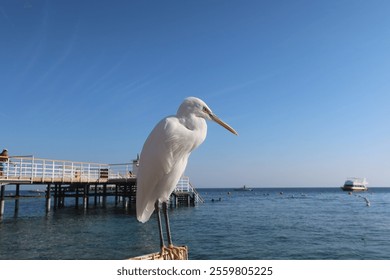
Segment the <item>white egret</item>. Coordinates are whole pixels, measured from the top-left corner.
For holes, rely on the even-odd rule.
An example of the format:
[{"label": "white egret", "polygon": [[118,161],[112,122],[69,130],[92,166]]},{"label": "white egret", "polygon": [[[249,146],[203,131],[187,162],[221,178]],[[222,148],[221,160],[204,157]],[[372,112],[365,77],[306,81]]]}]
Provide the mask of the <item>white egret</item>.
[{"label": "white egret", "polygon": [[164,240],[162,230],[160,211],[160,204],[162,204],[166,226],[168,244],[172,247],[172,241],[170,232],[169,221],[167,210],[167,203],[171,194],[175,188],[186,167],[189,156],[193,150],[199,146],[206,138],[207,130],[206,120],[212,120],[219,124],[234,134],[238,135],[236,131],[226,123],[219,119],[203,101],[194,97],[190,97],[185,99],[179,108],[176,115],[167,117],[160,121],[154,128],[145,142],[139,160],[139,167],[137,175],[137,187],[136,204],[137,218],[140,222],[144,223],[148,221],[155,209],[157,214],[160,237],[160,244],[162,249],[164,246]]}]

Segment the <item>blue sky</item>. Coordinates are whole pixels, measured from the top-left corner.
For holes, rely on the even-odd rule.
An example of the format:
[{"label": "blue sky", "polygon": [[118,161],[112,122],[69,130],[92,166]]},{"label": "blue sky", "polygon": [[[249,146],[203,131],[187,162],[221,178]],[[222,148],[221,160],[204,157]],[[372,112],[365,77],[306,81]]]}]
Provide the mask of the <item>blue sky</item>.
[{"label": "blue sky", "polygon": [[236,129],[241,136],[237,137],[210,122],[207,140],[192,154],[186,172],[197,187],[231,187],[245,185],[256,187],[306,186],[337,187],[349,176],[367,177],[371,186],[390,186],[390,109],[390,1],[216,1],[78,1],[2,0],[0,4],[0,74],[1,116],[0,148],[7,147],[13,155],[33,155],[37,157],[111,163],[128,162],[138,154],[149,132],[161,118],[175,113],[182,100],[188,96],[199,96],[224,120]]}]

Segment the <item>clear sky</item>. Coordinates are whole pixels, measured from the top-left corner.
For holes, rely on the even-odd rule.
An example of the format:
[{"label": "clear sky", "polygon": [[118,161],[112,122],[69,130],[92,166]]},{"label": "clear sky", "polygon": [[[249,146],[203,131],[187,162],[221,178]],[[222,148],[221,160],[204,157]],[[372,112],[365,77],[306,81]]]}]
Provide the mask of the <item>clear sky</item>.
[{"label": "clear sky", "polygon": [[30,0],[0,0],[0,7],[0,148],[8,148],[11,155],[32,155],[45,158],[112,163],[129,162],[139,153],[148,134],[157,122],[165,116],[174,114],[185,97],[196,96],[204,100],[217,115],[237,130],[241,136],[236,137],[217,125],[210,122],[207,140],[191,155],[186,173],[197,187],[236,187],[245,184],[252,187],[310,186],[338,187],[349,176],[366,177],[372,186],[390,186],[390,1],[342,1],[280,1],[276,0],[238,1],[199,0],[195,1],[130,1],[66,0],[52,1]]}]

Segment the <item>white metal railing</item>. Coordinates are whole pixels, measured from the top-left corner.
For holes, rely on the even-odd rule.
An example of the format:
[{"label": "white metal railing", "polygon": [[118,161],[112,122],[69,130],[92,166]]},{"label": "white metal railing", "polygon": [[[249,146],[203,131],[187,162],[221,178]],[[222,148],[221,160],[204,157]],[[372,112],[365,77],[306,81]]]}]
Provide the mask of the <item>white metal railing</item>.
[{"label": "white metal railing", "polygon": [[189,179],[190,178],[186,176],[182,176],[176,186],[175,192],[189,192],[194,193],[196,203],[200,203],[199,202],[203,203],[204,201],[204,200],[192,185]]},{"label": "white metal railing", "polygon": [[191,188],[190,184],[189,177],[184,176],[182,177],[181,177],[178,183],[177,183],[175,191],[178,192],[190,192]]},{"label": "white metal railing", "polygon": [[0,163],[0,180],[21,180],[34,182],[35,181],[48,181],[77,182],[92,182],[100,180],[109,179],[129,178],[133,177],[132,170],[133,163],[113,164],[106,164],[83,162],[76,162],[60,160],[44,159],[36,158],[33,156],[15,156],[7,158],[7,161]]}]

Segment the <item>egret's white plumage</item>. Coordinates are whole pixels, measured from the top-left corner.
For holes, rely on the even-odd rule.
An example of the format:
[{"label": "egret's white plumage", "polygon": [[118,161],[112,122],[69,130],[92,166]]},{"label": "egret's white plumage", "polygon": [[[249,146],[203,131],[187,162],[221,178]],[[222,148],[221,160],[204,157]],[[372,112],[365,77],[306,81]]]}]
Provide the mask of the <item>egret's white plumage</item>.
[{"label": "egret's white plumage", "polygon": [[186,167],[189,156],[193,150],[197,147],[205,140],[207,132],[207,127],[206,120],[212,120],[218,123],[233,133],[238,134],[232,128],[215,116],[205,102],[195,97],[190,97],[185,99],[179,108],[176,115],[165,118],[156,125],[146,140],[141,153],[137,178],[137,191],[136,204],[137,218],[140,222],[144,222],[148,221],[154,210],[156,201],[161,202],[166,202],[172,192],[175,188]]}]

